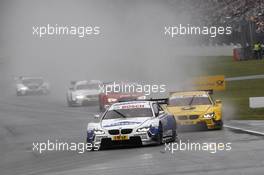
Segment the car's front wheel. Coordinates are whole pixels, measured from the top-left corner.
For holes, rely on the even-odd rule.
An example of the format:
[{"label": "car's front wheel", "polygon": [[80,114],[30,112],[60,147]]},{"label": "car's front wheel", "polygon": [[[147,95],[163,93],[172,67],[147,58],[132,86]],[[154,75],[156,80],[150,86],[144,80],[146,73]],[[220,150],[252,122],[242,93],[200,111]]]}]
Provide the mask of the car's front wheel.
[{"label": "car's front wheel", "polygon": [[172,129],[172,137],[171,142],[177,142],[178,140],[177,132],[175,128],[173,131]]},{"label": "car's front wheel", "polygon": [[215,121],[215,129],[220,130],[224,129],[223,128],[223,121],[221,120],[217,121]]},{"label": "car's front wheel", "polygon": [[21,91],[17,91],[16,94],[18,96],[22,96],[26,95],[26,92]]},{"label": "car's front wheel", "polygon": [[163,143],[163,128],[161,124],[159,126],[159,132],[157,137],[157,141],[158,145],[164,144]]},{"label": "car's front wheel", "polygon": [[68,107],[73,107],[73,103],[71,101],[67,100],[67,103]]},{"label": "car's front wheel", "polygon": [[101,112],[104,112],[106,110],[100,103],[99,108],[100,113]]}]

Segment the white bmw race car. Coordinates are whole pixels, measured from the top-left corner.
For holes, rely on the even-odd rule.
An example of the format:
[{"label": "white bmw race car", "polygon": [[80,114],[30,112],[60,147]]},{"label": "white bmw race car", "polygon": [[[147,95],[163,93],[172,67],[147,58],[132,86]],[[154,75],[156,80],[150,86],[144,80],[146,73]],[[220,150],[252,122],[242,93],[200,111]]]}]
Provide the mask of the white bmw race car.
[{"label": "white bmw race car", "polygon": [[100,94],[99,86],[101,83],[101,82],[97,80],[93,80],[89,81],[83,80],[85,81],[73,81],[71,82],[71,86],[67,92],[67,93],[66,97],[68,106],[79,106],[91,104],[98,104],[99,102],[99,92]]},{"label": "white bmw race car", "polygon": [[88,123],[87,130],[87,143],[90,143],[99,149],[100,149],[115,145],[132,144],[132,145],[137,144],[143,145],[154,144],[160,144],[171,141],[175,141],[177,137],[176,128],[176,121],[173,115],[166,113],[157,101],[153,100],[146,100],[142,101],[138,101],[122,102],[113,104],[103,115],[98,123]]},{"label": "white bmw race car", "polygon": [[50,91],[50,86],[48,82],[44,81],[45,80],[41,77],[27,77],[21,76],[18,78],[16,78],[16,92],[17,96],[20,96],[32,94],[43,94],[45,95],[49,93]]}]

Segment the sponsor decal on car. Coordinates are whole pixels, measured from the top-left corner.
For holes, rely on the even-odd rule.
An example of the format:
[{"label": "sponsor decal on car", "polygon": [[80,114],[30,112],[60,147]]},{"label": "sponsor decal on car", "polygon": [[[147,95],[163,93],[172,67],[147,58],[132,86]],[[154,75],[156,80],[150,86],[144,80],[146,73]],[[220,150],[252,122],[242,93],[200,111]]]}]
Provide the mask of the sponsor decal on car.
[{"label": "sponsor decal on car", "polygon": [[110,124],[102,126],[104,127],[111,127],[115,126],[130,125],[140,124],[143,122],[139,122],[127,121],[124,121],[120,122]]},{"label": "sponsor decal on car", "polygon": [[150,108],[150,105],[147,103],[135,103],[137,104],[133,103],[133,104],[128,103],[126,104],[116,104],[112,106],[109,110],[113,110],[126,109],[130,109],[145,108]]}]

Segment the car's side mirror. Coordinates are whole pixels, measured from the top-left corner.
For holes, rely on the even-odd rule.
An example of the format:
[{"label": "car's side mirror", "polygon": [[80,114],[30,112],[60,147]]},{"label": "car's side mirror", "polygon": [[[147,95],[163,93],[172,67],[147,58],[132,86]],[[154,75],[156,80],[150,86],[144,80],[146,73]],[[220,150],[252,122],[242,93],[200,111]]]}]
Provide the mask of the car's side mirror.
[{"label": "car's side mirror", "polygon": [[222,101],[221,100],[217,100],[216,99],[215,104],[221,104]]},{"label": "car's side mirror", "polygon": [[166,112],[164,111],[159,111],[159,115],[164,114]]},{"label": "car's side mirror", "polygon": [[74,88],[72,87],[70,87],[69,90],[74,90]]},{"label": "car's side mirror", "polygon": [[160,111],[157,113],[155,113],[155,115],[156,117],[165,113],[165,111]]}]

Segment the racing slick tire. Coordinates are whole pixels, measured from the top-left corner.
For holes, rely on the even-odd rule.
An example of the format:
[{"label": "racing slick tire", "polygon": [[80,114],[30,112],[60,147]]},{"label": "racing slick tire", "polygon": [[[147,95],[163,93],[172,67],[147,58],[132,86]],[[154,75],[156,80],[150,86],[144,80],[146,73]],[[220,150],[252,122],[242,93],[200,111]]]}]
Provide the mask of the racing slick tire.
[{"label": "racing slick tire", "polygon": [[178,140],[177,132],[176,129],[172,131],[173,133],[172,134],[172,138],[170,142],[177,142]]},{"label": "racing slick tire", "polygon": [[68,107],[73,107],[74,106],[72,102],[68,100],[67,99],[67,103]]},{"label": "racing slick tire", "polygon": [[106,109],[100,104],[99,107],[100,112],[105,112]]},{"label": "racing slick tire", "polygon": [[216,125],[215,129],[218,130],[222,130],[223,128],[223,121],[221,120],[217,121],[215,121],[215,127]]},{"label": "racing slick tire", "polygon": [[163,143],[163,129],[162,124],[159,124],[159,134],[157,136],[157,143],[158,145],[162,145]]},{"label": "racing slick tire", "polygon": [[175,127],[172,131],[172,137],[171,142],[177,142],[178,141],[177,128],[177,123],[175,119],[175,118],[174,116],[175,126]]},{"label": "racing slick tire", "polygon": [[25,96],[26,95],[26,91],[25,93],[22,93],[18,91],[16,93],[17,96]]}]

